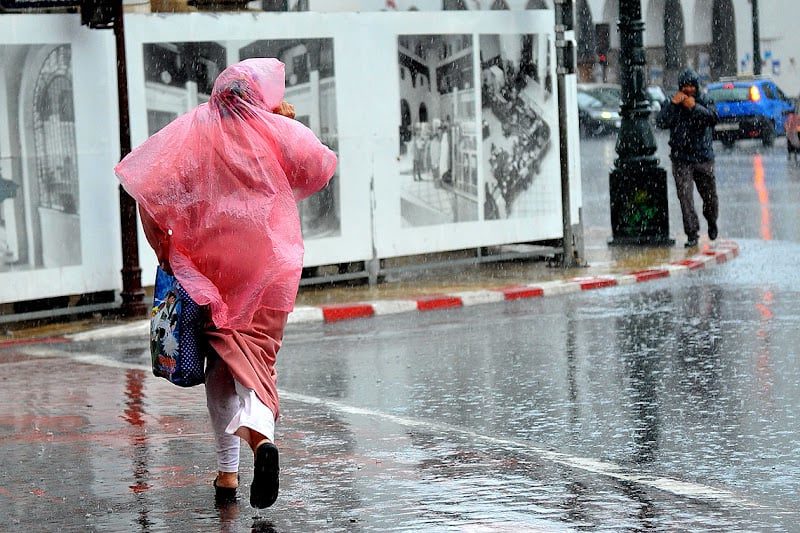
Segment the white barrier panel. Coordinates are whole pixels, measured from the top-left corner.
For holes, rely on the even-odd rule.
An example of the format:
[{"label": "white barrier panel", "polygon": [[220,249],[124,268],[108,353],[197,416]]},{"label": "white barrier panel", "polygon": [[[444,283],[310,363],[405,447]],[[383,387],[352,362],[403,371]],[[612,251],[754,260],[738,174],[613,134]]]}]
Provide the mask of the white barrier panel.
[{"label": "white barrier panel", "polygon": [[[286,64],[287,85],[286,99],[295,105],[297,116],[340,156],[336,175],[326,189],[300,204],[306,246],[305,265],[310,266],[365,260],[372,257],[369,178],[372,137],[364,126],[371,110],[360,103],[355,95],[346,93],[365,75],[354,63],[354,51],[343,50],[336,36],[353,30],[352,23],[341,16],[329,16],[309,13],[245,14],[194,13],[174,15],[130,15],[126,17],[126,41],[128,60],[132,139],[135,147],[168,122],[209,98],[214,79],[228,65],[250,57],[262,56],[277,57]],[[144,280],[152,279],[156,260],[140,232],[140,246]],[[197,66],[194,80],[187,78],[185,65],[188,61]]]},{"label": "white barrier panel", "polygon": [[384,131],[398,134],[390,139],[392,155],[397,160],[376,178],[375,240],[378,257],[387,257],[561,237],[561,220],[557,98],[554,92],[555,72],[554,68],[553,15],[552,11],[481,12],[413,13],[375,15],[374,38],[368,52],[374,65],[395,64],[398,71],[371,83],[373,92],[400,104],[389,110],[395,115]]},{"label": "white barrier panel", "polygon": [[[132,141],[135,146],[176,117],[208,99],[215,77],[228,65],[253,56],[276,56],[287,65],[287,99],[295,104],[298,117],[339,154],[339,167],[330,187],[301,204],[307,266],[312,266],[561,237],[562,232],[552,10],[537,11],[358,13],[254,13],[130,14],[125,17]],[[0,303],[120,288],[120,251],[117,183],[112,170],[119,157],[113,33],[80,27],[77,15],[19,15],[0,17],[0,173]],[[143,285],[152,283],[156,262],[140,229],[139,240]],[[578,219],[580,175],[573,173],[573,221]],[[577,137],[576,117],[570,125]]]},{"label": "white barrier panel", "polygon": [[[341,166],[330,188],[301,208],[306,246],[306,266],[561,237],[557,104],[554,88],[553,15],[551,11],[434,13],[302,13],[130,15],[126,20],[134,145],[139,143],[170,120],[208,98],[215,75],[231,63],[256,55],[277,57],[287,64],[287,99],[296,104],[298,116],[339,153]],[[179,66],[190,58],[200,63],[204,74],[197,83],[187,82]],[[153,256],[143,247],[143,257]]]},{"label": "white barrier panel", "polygon": [[0,183],[0,303],[116,289],[121,285],[119,270],[121,262],[117,185],[111,170],[119,155],[113,34],[80,27],[79,15],[5,15],[0,18]]}]

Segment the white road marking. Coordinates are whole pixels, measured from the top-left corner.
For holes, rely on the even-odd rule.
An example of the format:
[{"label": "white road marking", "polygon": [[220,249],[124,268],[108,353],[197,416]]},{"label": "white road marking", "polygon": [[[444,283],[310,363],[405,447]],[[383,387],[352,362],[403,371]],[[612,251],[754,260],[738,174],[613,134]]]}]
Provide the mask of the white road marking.
[{"label": "white road marking", "polygon": [[280,391],[281,398],[314,405],[321,405],[329,409],[344,413],[382,419],[407,427],[422,428],[437,432],[453,432],[468,436],[472,439],[517,448],[536,455],[543,459],[571,468],[605,476],[622,481],[630,482],[660,490],[677,496],[749,508],[762,508],[757,504],[749,501],[729,491],[705,485],[664,477],[655,476],[631,471],[613,463],[561,453],[535,446],[528,442],[515,439],[506,439],[484,435],[470,429],[439,422],[402,417],[320,398],[286,391]]}]

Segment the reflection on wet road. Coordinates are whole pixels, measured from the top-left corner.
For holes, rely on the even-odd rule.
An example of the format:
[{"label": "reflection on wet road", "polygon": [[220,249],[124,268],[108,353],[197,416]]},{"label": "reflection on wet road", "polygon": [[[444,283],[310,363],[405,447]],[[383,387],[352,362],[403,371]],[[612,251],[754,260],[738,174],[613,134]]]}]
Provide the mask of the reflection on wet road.
[{"label": "reflection on wet road", "polygon": [[765,177],[762,157],[759,153],[753,156],[753,180],[754,188],[757,194],[758,200],[761,210],[760,235],[761,239],[767,241],[772,240],[772,236],[770,218],[771,218],[769,198],[769,193],[765,181]]},{"label": "reflection on wet road", "polygon": [[[548,449],[576,458],[593,458],[616,466],[624,472],[693,483],[735,494],[741,505],[756,504],[778,517],[785,513],[796,515],[800,490],[800,425],[793,411],[800,400],[800,369],[796,355],[798,329],[785,326],[798,321],[794,258],[800,251],[798,244],[743,242],[742,255],[731,265],[667,283],[610,290],[546,300],[481,308],[481,314],[461,311],[392,321],[391,328],[372,323],[346,324],[290,335],[281,378],[283,388],[381,412],[473,430],[476,434],[529,443],[528,451],[541,461]],[[699,506],[701,518],[716,506]],[[653,490],[645,481],[637,488]]]}]

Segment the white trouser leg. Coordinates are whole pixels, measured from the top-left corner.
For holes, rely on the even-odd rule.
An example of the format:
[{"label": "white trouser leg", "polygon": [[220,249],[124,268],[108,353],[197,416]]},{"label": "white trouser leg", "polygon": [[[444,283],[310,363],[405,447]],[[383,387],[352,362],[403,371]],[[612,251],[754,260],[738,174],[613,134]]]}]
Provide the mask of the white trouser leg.
[{"label": "white trouser leg", "polygon": [[239,382],[234,380],[235,388],[240,404],[239,408],[230,420],[225,431],[230,434],[234,434],[241,427],[245,427],[253,430],[263,435],[274,443],[275,421],[274,414],[271,409],[261,402],[254,391],[243,386]]},{"label": "white trouser leg", "polygon": [[239,464],[240,438],[226,432],[226,426],[236,415],[240,407],[240,398],[237,393],[235,381],[223,360],[218,357],[209,357],[207,366],[205,383],[208,409],[216,442],[216,450],[219,472],[237,472]]}]

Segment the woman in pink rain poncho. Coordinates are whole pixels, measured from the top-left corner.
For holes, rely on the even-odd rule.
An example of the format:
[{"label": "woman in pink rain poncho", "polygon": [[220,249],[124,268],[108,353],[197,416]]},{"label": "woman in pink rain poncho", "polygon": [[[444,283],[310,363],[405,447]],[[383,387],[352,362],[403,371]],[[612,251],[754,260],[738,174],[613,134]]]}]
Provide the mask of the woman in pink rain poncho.
[{"label": "woman in pink rain poncho", "polygon": [[320,142],[310,130],[294,119],[294,108],[283,100],[285,86],[284,65],[276,59],[249,59],[228,67],[216,80],[209,102],[176,119],[124,158],[114,169],[123,186],[137,201],[147,239],[165,270],[171,270],[194,301],[210,308],[211,322],[206,332],[215,355],[208,360],[206,372],[207,404],[216,438],[218,474],[214,482],[218,499],[236,498],[240,438],[246,441],[254,452],[255,467],[249,502],[256,508],[269,507],[278,496],[278,451],[274,444],[274,423],[279,413],[275,364],[288,314],[293,308],[300,277],[304,252],[297,202],[324,188],[335,171],[337,156]]}]

